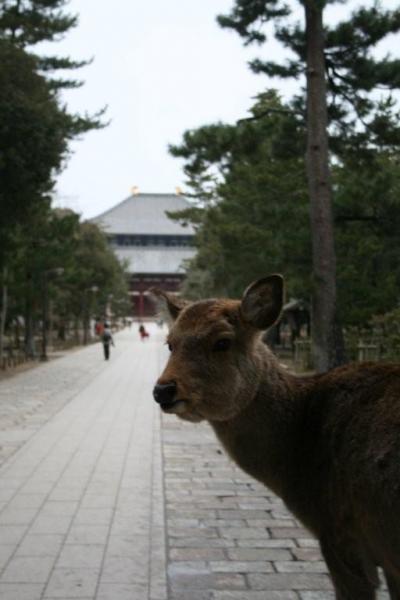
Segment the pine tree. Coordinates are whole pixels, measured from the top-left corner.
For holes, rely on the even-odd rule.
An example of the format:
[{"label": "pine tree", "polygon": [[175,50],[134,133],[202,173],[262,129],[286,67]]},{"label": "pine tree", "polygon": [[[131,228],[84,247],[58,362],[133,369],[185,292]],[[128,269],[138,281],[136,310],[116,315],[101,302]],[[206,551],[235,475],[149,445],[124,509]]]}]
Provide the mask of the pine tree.
[{"label": "pine tree", "polygon": [[[63,11],[67,4],[67,0],[0,0],[0,39],[7,40],[17,47],[25,49],[31,52],[34,46],[42,42],[58,41],[72,28],[76,26],[78,22],[77,16],[68,14]],[[47,74],[60,70],[68,70],[77,69],[89,63],[85,61],[74,61],[68,57],[46,56],[48,57],[37,56],[37,66],[40,71]],[[52,86],[56,88],[79,87],[82,83],[75,80],[51,79]]]},{"label": "pine tree", "polygon": [[103,127],[102,117],[105,109],[92,116],[70,113],[60,100],[59,89],[65,87],[76,87],[80,82],[63,79],[56,79],[49,74],[62,69],[72,69],[82,67],[86,62],[75,62],[67,58],[43,57],[33,52],[35,45],[45,41],[55,41],[77,24],[77,17],[63,13],[67,0],[0,0],[0,212],[0,268],[3,262],[7,236],[12,237],[13,228],[27,218],[29,211],[48,204],[49,196],[54,184],[54,176],[60,169],[68,154],[68,145],[71,140],[85,132]]},{"label": "pine tree", "polygon": [[[307,202],[304,157],[304,127],[302,121],[283,104],[276,92],[270,90],[258,96],[256,104],[251,108],[252,117],[235,125],[217,123],[186,132],[181,145],[169,148],[173,155],[185,159],[184,170],[188,178],[188,184],[200,201],[200,206],[195,206],[177,214],[181,219],[191,221],[197,229],[196,241],[197,253],[190,266],[188,280],[185,285],[185,293],[191,297],[217,294],[238,297],[251,280],[264,276],[267,269],[281,272],[283,264],[290,283],[289,294],[308,296],[308,282],[310,270],[310,246],[307,225]],[[265,114],[263,119],[256,118],[260,114]]]},{"label": "pine tree", "polygon": [[0,40],[0,269],[4,261],[4,253],[12,238],[15,227],[24,222],[34,213],[48,206],[55,175],[61,168],[68,152],[68,143],[77,135],[101,125],[100,121],[69,114],[65,108],[60,106],[56,92],[49,87],[46,80],[37,72],[37,63],[35,58],[7,40]]},{"label": "pine tree", "polygon": [[0,283],[1,287],[0,336],[0,362],[2,357],[1,339],[6,317],[9,262],[18,249],[18,230],[21,225],[44,214],[48,208],[55,175],[60,169],[68,153],[68,144],[75,137],[90,130],[103,127],[102,117],[105,109],[92,116],[72,114],[61,103],[58,89],[81,86],[79,81],[56,78],[53,74],[62,69],[76,69],[88,63],[52,56],[43,57],[32,50],[40,42],[57,40],[77,23],[77,18],[63,12],[67,0],[0,0]]},{"label": "pine tree", "polygon": [[[366,150],[371,143],[383,144],[389,140],[400,142],[400,130],[397,126],[393,100],[391,94],[392,90],[400,87],[400,61],[389,57],[377,61],[372,54],[372,48],[389,34],[400,30],[400,10],[388,11],[376,4],[356,9],[348,20],[333,27],[326,27],[323,22],[324,10],[331,0],[298,0],[304,11],[304,24],[292,24],[289,19],[291,12],[289,7],[279,0],[236,0],[231,14],[217,17],[221,26],[234,29],[248,43],[263,43],[267,39],[264,27],[272,22],[275,26],[274,35],[295,57],[282,64],[270,61],[255,60],[250,64],[253,71],[275,77],[306,79],[307,163],[311,224],[314,286],[313,297],[313,341],[315,365],[318,371],[323,371],[341,362],[343,357],[337,335],[336,262],[333,231],[331,174],[329,160],[329,125],[331,125],[331,147],[340,154],[350,150],[357,144]],[[372,92],[379,87],[383,89],[380,99],[374,99]],[[296,98],[297,105],[302,105],[302,98]]]}]

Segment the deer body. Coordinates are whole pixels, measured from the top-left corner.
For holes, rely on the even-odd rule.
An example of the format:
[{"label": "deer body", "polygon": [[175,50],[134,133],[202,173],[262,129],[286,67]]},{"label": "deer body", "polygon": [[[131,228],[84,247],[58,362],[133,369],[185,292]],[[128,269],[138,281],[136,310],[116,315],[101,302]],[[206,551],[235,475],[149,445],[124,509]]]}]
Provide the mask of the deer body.
[{"label": "deer body", "polygon": [[215,300],[199,302],[188,306],[173,306],[171,297],[166,297],[175,320],[168,337],[172,355],[154,391],[155,398],[164,410],[191,421],[208,420],[228,454],[245,471],[266,485],[282,498],[289,508],[318,539],[335,587],[337,600],[373,600],[378,583],[377,565],[384,569],[392,600],[400,600],[400,365],[349,365],[322,375],[299,377],[287,373],[261,341],[256,331],[273,323],[279,314],[282,302],[282,280],[276,275],[250,285],[241,302]]}]

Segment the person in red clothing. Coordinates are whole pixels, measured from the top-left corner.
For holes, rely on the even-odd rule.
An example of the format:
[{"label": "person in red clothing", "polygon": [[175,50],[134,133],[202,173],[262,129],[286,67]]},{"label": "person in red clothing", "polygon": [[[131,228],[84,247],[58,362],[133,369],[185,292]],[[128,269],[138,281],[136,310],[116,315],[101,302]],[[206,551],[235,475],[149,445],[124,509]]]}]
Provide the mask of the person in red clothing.
[{"label": "person in red clothing", "polygon": [[95,334],[100,337],[102,336],[104,330],[104,326],[101,320],[99,319],[97,319],[95,323]]},{"label": "person in red clothing", "polygon": [[139,329],[139,333],[142,341],[144,341],[148,336],[149,338],[149,334],[146,330],[143,324],[140,324]]}]

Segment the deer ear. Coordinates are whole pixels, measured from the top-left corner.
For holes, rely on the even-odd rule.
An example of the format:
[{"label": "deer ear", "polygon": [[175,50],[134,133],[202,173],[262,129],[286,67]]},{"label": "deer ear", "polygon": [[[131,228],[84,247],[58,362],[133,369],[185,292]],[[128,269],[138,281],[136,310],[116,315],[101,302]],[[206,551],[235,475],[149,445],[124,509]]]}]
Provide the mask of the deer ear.
[{"label": "deer ear", "polygon": [[274,324],[279,317],[283,306],[284,288],[284,281],[281,275],[275,274],[253,282],[244,292],[240,308],[243,319],[258,329],[266,329]]},{"label": "deer ear", "polygon": [[187,302],[178,297],[173,294],[169,293],[157,288],[153,288],[148,291],[161,301],[167,309],[170,317],[174,320],[176,319],[181,311],[187,304]]}]

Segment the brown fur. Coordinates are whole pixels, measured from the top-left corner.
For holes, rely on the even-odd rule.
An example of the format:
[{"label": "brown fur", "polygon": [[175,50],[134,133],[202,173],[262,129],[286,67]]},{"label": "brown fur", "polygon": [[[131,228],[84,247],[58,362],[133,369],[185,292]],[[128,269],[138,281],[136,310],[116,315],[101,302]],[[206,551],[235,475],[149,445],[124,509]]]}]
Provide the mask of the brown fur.
[{"label": "brown fur", "polygon": [[[228,300],[208,300],[180,307],[167,340],[171,346],[171,357],[157,384],[176,383],[174,402],[164,409],[190,421],[208,420],[228,454],[241,468],[276,492],[293,512],[318,538],[335,586],[337,600],[373,600],[378,583],[376,565],[384,569],[392,600],[400,600],[400,365],[367,364],[350,365],[311,377],[297,377],[286,372],[262,342],[257,328],[271,325],[279,313],[282,304],[281,281],[276,275],[251,285],[241,302]],[[221,351],[214,346],[220,339],[230,339],[230,347]]]}]

